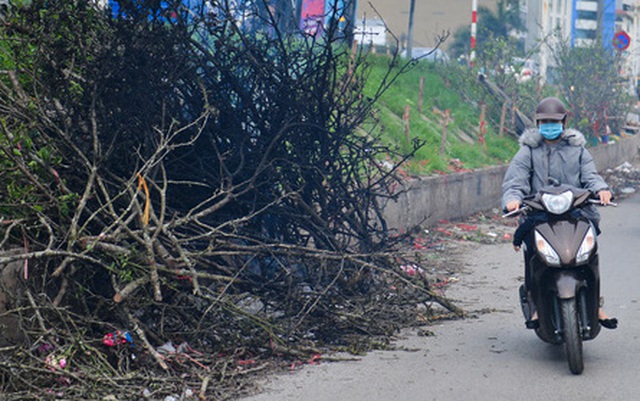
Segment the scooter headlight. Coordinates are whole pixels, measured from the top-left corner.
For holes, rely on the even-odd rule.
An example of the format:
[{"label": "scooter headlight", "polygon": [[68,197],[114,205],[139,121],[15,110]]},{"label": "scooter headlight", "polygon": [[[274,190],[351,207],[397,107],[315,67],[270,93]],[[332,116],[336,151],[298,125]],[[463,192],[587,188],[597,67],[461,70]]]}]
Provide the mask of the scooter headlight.
[{"label": "scooter headlight", "polygon": [[596,239],[594,231],[592,227],[590,227],[584,237],[581,244],[576,256],[576,263],[579,264],[587,262],[589,258],[589,256],[595,245]]},{"label": "scooter headlight", "polygon": [[536,230],[535,233],[535,239],[536,247],[539,253],[544,259],[548,265],[553,266],[560,267],[560,260],[559,256],[555,250],[551,246],[543,236]]},{"label": "scooter headlight", "polygon": [[564,213],[569,210],[573,202],[573,195],[571,191],[566,191],[560,194],[542,194],[541,200],[546,210],[553,214],[559,215]]}]

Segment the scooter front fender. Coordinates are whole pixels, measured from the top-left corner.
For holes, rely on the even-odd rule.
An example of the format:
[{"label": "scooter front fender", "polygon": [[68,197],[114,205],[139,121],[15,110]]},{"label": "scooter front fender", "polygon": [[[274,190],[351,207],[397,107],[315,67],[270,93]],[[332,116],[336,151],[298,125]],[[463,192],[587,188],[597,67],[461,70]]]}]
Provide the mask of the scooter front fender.
[{"label": "scooter front fender", "polygon": [[578,279],[572,275],[561,273],[556,277],[556,282],[557,294],[558,298],[563,299],[570,299],[576,297],[577,291],[580,285]]}]

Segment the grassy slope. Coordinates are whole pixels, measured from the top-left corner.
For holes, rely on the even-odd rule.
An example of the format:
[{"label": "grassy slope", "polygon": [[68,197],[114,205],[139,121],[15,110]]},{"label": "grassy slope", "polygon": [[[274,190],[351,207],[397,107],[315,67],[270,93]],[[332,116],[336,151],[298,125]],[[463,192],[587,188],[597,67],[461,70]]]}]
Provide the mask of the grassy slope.
[{"label": "grassy slope", "polygon": [[[410,129],[409,142],[416,138],[422,140],[426,143],[405,166],[404,170],[413,174],[426,174],[445,171],[450,172],[460,168],[459,164],[451,161],[458,158],[463,167],[469,169],[508,162],[518,149],[517,139],[506,134],[502,139],[498,135],[499,127],[487,123],[486,146],[478,140],[478,131],[480,111],[476,105],[466,103],[452,88],[448,88],[441,76],[437,73],[433,64],[423,60],[408,72],[402,75],[393,84],[377,104],[379,125],[375,129],[384,142],[392,145],[403,153],[408,153],[411,147],[405,133],[403,117],[407,104],[410,108]],[[374,64],[369,81],[370,87],[377,86],[389,60],[382,56],[372,60]],[[444,131],[444,112],[450,110],[451,119],[447,131],[447,138],[444,154],[440,155],[441,138]],[[418,112],[419,84],[422,76],[425,80],[422,113]]]}]

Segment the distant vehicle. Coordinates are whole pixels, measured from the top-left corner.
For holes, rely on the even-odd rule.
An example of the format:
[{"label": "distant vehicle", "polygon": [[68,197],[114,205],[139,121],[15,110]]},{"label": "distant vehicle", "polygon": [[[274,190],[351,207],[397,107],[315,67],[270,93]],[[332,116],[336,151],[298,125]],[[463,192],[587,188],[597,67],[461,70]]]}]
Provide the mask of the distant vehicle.
[{"label": "distant vehicle", "polygon": [[[434,49],[429,47],[413,47],[411,55],[413,59],[426,60],[432,62],[440,62],[447,63],[450,59],[447,53],[443,50],[439,48]],[[406,49],[400,53],[401,57],[406,58],[407,56],[407,51]]]},{"label": "distant vehicle", "polygon": [[538,65],[534,60],[530,59],[517,58],[513,58],[513,63],[515,67],[510,67],[514,69],[514,74],[518,82],[521,83],[531,80],[535,76],[539,75],[539,69]]}]

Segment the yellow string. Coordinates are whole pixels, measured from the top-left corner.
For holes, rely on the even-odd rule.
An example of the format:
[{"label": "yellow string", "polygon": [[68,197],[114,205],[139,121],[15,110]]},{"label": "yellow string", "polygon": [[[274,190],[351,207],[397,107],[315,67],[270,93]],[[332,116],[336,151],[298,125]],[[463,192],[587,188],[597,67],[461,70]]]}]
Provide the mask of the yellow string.
[{"label": "yellow string", "polygon": [[145,180],[139,172],[138,175],[138,190],[143,187],[145,194],[146,198],[145,203],[144,210],[142,218],[142,222],[144,226],[148,225],[150,217],[150,201],[149,192],[147,184]]}]

